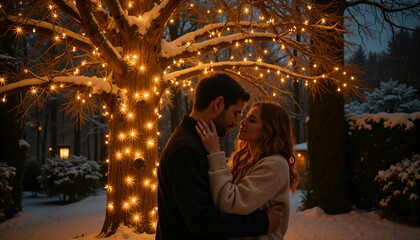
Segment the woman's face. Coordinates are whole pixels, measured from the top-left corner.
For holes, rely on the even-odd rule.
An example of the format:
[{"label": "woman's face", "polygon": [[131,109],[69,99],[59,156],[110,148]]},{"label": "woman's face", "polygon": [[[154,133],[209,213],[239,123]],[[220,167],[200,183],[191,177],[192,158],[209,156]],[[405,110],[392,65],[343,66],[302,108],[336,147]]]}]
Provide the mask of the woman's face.
[{"label": "woman's face", "polygon": [[245,119],[241,121],[241,126],[239,132],[238,138],[251,144],[258,144],[258,145],[263,141],[264,137],[266,134],[264,130],[263,129],[263,122],[260,108],[258,106],[251,108],[251,109],[248,113]]}]

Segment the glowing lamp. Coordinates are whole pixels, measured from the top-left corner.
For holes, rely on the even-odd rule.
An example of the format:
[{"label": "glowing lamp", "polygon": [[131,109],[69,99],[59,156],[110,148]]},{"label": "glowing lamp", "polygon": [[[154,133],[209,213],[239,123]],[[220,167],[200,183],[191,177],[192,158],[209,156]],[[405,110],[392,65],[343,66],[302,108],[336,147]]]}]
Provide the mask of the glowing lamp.
[{"label": "glowing lamp", "polygon": [[60,158],[64,159],[68,159],[69,158],[70,148],[69,146],[60,146],[58,147],[59,151],[59,154]]}]

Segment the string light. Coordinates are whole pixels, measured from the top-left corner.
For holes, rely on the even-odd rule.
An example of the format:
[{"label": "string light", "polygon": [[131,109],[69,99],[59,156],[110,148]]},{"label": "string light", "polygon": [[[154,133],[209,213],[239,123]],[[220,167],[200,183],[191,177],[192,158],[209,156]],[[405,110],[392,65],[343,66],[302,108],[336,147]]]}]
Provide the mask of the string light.
[{"label": "string light", "polygon": [[[154,81],[158,87],[151,87],[145,90],[147,91],[139,90],[136,91],[140,91],[135,93],[126,91],[125,89],[125,93],[129,92],[128,98],[134,97],[136,101],[142,100],[146,101],[150,99],[150,96],[158,95],[160,94],[158,90],[161,87],[158,84],[160,77],[153,77],[148,81]],[[116,153],[115,158],[111,158],[111,160],[117,159],[121,159],[133,161],[143,157],[143,153],[133,145],[129,145],[133,148],[132,149],[126,147],[126,145],[116,149],[119,151]],[[138,134],[135,129],[123,129],[123,132],[119,133],[112,133],[112,141],[116,138],[122,141],[122,143],[117,143],[122,145],[126,141],[131,140],[142,134]],[[124,58],[128,64],[134,65],[138,69],[144,71],[150,66],[146,65],[141,65],[138,55],[133,55],[125,55]],[[120,107],[120,111],[124,113],[120,115],[126,118],[131,119],[135,116],[139,116],[139,113],[133,111],[134,109],[132,105],[124,104]],[[245,62],[249,61],[251,62],[256,60],[259,63],[263,63],[263,58],[250,54],[248,58],[249,59],[242,57],[248,55],[246,54],[242,55],[242,51],[238,50],[238,55],[230,56],[230,59],[237,59],[239,62],[241,58]],[[184,91],[189,91],[193,92],[194,88],[190,86],[191,82],[184,82],[177,80],[178,81],[173,80],[172,84],[180,87],[182,86]],[[142,143],[148,147],[152,147],[158,144],[155,139],[160,135],[160,132],[156,131],[156,136],[154,131],[152,132],[147,132],[154,138],[147,139],[146,144]],[[114,203],[119,207],[123,206],[126,209],[130,208],[137,200],[133,197],[134,198],[125,198],[123,202]],[[152,183],[155,181],[150,179],[145,179],[143,184],[150,189],[155,190],[157,189],[157,185]],[[262,72],[266,69],[268,74],[272,72],[268,69],[260,64],[260,69],[257,65],[254,70],[261,71],[254,74],[257,76],[263,77],[264,75]],[[174,60],[172,65],[174,70],[175,66],[176,65],[180,66],[185,64],[185,61],[181,59],[177,60]],[[158,124],[152,120],[152,122],[148,122],[144,125],[146,129],[153,130],[154,124]],[[273,70],[273,74],[276,72],[281,79],[282,84],[285,80],[284,76],[285,72],[281,73],[280,70]],[[285,44],[281,44],[281,40],[279,41],[280,37],[276,37],[272,39],[274,43],[277,41],[280,45],[281,49],[285,50]],[[126,176],[124,180],[128,184],[134,184],[134,178],[130,176]],[[218,30],[210,32],[211,37],[221,36],[223,34]],[[66,38],[66,34],[62,32],[62,34],[55,36],[55,40],[59,41]],[[131,215],[134,221],[140,221],[141,217],[138,213]],[[238,66],[233,66],[232,68],[239,76],[241,73]],[[299,27],[294,26],[288,31],[293,32],[299,31]],[[238,40],[234,44],[237,48],[241,47],[239,42],[243,43],[243,40]],[[204,70],[205,74],[214,70],[212,66]],[[188,41],[183,45],[188,47],[196,43]],[[19,27],[15,29],[18,34],[23,32],[23,28]],[[243,11],[247,15],[251,10],[247,6]],[[73,74],[76,75],[80,73],[78,68],[73,69]],[[158,109],[155,109],[155,113],[158,118],[162,117],[161,116]],[[251,38],[249,39],[245,39],[244,43],[252,43],[253,39]],[[151,219],[150,223],[154,229],[157,223],[152,220]],[[95,55],[100,54],[97,47],[92,53]],[[157,176],[157,168],[153,168],[153,176]],[[106,206],[111,210],[115,207],[110,203]],[[133,3],[128,1],[128,8],[133,8]],[[270,23],[274,23],[276,19],[270,19],[265,22]],[[168,70],[162,73],[165,74],[172,71],[170,66],[168,66]],[[33,94],[37,93],[37,89],[35,87],[31,90]],[[107,185],[105,187],[107,191],[111,191],[111,186]],[[152,216],[156,214],[157,208],[151,211]],[[56,18],[58,17],[57,13],[52,13],[52,17]],[[309,24],[308,20],[304,20],[304,26]],[[56,86],[51,84],[51,90],[55,90]],[[269,52],[267,49],[263,49],[263,53],[266,54]],[[54,5],[49,5],[49,7],[52,11],[54,9]],[[219,13],[223,13],[224,12],[220,9],[215,10]],[[264,20],[264,16],[260,16],[259,18],[262,22]],[[275,97],[277,96],[276,92],[272,92],[272,96]],[[81,65],[83,66],[88,63],[84,60]],[[306,71],[306,67],[301,67],[301,71]],[[193,3],[188,4],[191,8],[195,6]],[[174,24],[174,19],[170,19],[169,22]],[[72,47],[73,52],[77,51],[76,47]],[[294,59],[287,65],[292,66]],[[201,55],[201,51],[193,50],[197,51],[197,55]],[[166,90],[165,93],[170,95],[170,91]],[[98,3],[98,8],[102,8],[102,5]],[[105,63],[102,63],[102,68],[106,67]],[[107,81],[107,77],[103,77],[103,81]],[[308,9],[311,10],[312,6],[308,5]],[[324,17],[320,22],[325,23]],[[318,64],[313,64],[313,67],[316,68]],[[110,159],[106,159],[105,162],[109,163]],[[216,52],[219,50],[216,48],[212,49]],[[5,82],[3,78],[1,78],[1,83]],[[33,32],[36,33],[36,28],[33,28]],[[305,31],[305,28],[301,28],[300,27],[301,31]],[[325,73],[321,76],[325,79]],[[316,84],[316,78],[312,81]],[[88,85],[92,85],[92,82],[88,82]],[[342,85],[346,88],[346,82]],[[336,91],[342,91],[339,87]],[[103,109],[107,109],[105,105],[103,105]],[[110,115],[106,111],[104,115]],[[139,19],[142,19],[142,16],[138,16]],[[206,11],[210,14],[210,9]],[[230,32],[230,27],[226,29]],[[254,33],[254,29],[249,32]],[[80,33],[85,37],[85,33]],[[199,65],[203,64],[200,61],[198,64]],[[309,82],[305,82],[306,87]],[[80,95],[76,98],[80,100]],[[353,76],[349,79],[354,80]],[[62,89],[63,84],[59,85]],[[213,62],[210,62],[210,65],[213,65]],[[2,100],[5,101],[5,95]],[[109,119],[112,119],[112,113],[111,115]],[[156,163],[156,166],[159,166],[159,163]],[[347,73],[343,72],[343,76]],[[136,182],[140,180],[137,178]],[[206,61],[205,64],[209,64]],[[336,70],[338,72],[338,66]],[[288,74],[286,78],[289,78]],[[130,152],[134,152],[131,155]],[[132,121],[130,124],[134,123]],[[108,143],[108,140],[105,142]],[[259,54],[262,52],[258,52]],[[84,102],[84,98],[82,101]]]}]

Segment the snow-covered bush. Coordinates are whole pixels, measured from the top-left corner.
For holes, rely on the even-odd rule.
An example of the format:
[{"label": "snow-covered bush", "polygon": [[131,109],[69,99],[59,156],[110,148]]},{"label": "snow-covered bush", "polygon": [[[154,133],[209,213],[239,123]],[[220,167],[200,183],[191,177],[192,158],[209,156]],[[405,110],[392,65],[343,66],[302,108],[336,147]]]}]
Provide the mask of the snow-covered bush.
[{"label": "snow-covered bush", "polygon": [[395,217],[413,218],[420,219],[420,155],[416,154],[410,159],[405,159],[398,163],[389,167],[389,169],[379,171],[375,179],[380,185],[381,190],[384,194],[380,202],[380,206],[384,208],[385,212],[390,216]]},{"label": "snow-covered bush", "polygon": [[414,94],[417,90],[411,86],[407,86],[404,84],[400,84],[396,81],[391,81],[387,82],[381,82],[380,87],[376,89],[372,92],[365,92],[366,96],[365,102],[361,103],[357,101],[350,102],[349,104],[345,104],[345,114],[352,113],[360,114],[363,113],[373,113],[386,112],[390,113],[399,112],[411,113],[420,111],[420,101],[414,98],[413,100]]},{"label": "snow-covered bush", "polygon": [[99,184],[101,177],[99,164],[97,162],[90,160],[83,156],[78,156],[70,155],[69,159],[63,159],[57,156],[51,159],[47,159],[46,164],[43,165],[41,169],[41,174],[38,178],[43,189],[51,196],[59,195],[63,197],[61,200],[66,202],[66,197],[71,201],[77,200],[95,193],[99,188]]},{"label": "snow-covered bush", "polygon": [[11,193],[13,188],[10,185],[10,181],[12,177],[16,175],[16,169],[13,167],[9,167],[6,163],[0,162],[0,221],[6,220],[5,219],[6,215],[5,211],[9,208],[9,206],[13,204],[13,201]]},{"label": "snow-covered bush", "polygon": [[410,158],[415,154],[420,154],[419,141],[420,143],[420,113],[388,113],[366,114],[348,114],[346,117],[347,124],[346,151],[346,157],[348,176],[352,201],[358,208],[369,209],[373,207],[380,207],[381,193],[378,184],[374,179],[380,170],[388,169],[390,165],[395,165],[405,158]]}]

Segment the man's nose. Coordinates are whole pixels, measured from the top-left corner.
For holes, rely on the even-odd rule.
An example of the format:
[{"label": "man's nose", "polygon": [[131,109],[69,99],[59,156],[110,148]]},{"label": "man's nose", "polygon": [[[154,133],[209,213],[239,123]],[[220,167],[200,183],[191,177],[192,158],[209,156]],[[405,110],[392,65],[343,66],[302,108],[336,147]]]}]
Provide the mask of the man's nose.
[{"label": "man's nose", "polygon": [[233,123],[233,126],[235,127],[239,126],[238,125],[239,120],[237,119],[235,119]]}]

